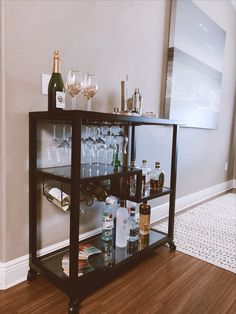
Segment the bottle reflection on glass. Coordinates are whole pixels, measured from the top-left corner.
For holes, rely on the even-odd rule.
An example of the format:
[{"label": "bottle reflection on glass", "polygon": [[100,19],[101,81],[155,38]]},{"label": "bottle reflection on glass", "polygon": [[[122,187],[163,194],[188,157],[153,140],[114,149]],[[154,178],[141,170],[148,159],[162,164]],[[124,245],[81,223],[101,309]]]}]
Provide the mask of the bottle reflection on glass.
[{"label": "bottle reflection on glass", "polygon": [[113,249],[112,241],[102,241],[102,263],[103,267],[112,267],[114,258]]}]

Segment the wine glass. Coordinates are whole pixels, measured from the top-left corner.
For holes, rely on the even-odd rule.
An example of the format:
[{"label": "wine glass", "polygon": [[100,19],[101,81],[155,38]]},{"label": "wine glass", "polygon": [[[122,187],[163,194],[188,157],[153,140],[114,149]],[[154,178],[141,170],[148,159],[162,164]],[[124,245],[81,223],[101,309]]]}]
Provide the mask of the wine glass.
[{"label": "wine glass", "polygon": [[92,98],[96,93],[98,89],[98,81],[96,76],[94,73],[90,73],[88,72],[84,74],[83,84],[83,88],[82,92],[84,96],[85,97],[86,97],[88,101],[87,104],[87,110],[90,111],[91,111],[92,107]]},{"label": "wine glass", "polygon": [[72,68],[73,69],[70,69],[67,75],[66,84],[66,88],[68,93],[72,98],[72,110],[76,109],[76,96],[82,89],[83,84],[82,75],[80,71]]}]

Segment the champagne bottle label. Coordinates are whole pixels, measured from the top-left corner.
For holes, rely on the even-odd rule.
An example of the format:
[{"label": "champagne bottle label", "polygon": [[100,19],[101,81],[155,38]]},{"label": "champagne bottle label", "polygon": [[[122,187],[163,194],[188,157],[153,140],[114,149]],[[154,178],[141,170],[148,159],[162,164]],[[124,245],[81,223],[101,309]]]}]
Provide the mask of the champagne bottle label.
[{"label": "champagne bottle label", "polygon": [[66,109],[65,108],[65,92],[63,92],[57,91],[56,94],[56,108]]}]

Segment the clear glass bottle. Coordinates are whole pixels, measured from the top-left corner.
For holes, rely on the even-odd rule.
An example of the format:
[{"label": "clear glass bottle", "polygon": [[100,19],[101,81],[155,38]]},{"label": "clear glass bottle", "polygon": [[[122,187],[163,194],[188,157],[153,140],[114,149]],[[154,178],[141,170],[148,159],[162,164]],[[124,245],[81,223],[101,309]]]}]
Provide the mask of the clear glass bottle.
[{"label": "clear glass bottle", "polygon": [[142,192],[143,196],[148,196],[150,193],[150,177],[151,169],[147,167],[147,162],[148,161],[144,160],[142,162]]},{"label": "clear glass bottle", "polygon": [[127,246],[127,235],[128,217],[128,211],[124,204],[124,201],[120,201],[120,207],[117,209],[116,214],[116,246],[122,248]]},{"label": "clear glass bottle", "polygon": [[113,209],[110,203],[108,202],[106,202],[106,204],[103,210],[102,227],[102,240],[105,241],[111,241],[113,236],[113,225],[114,227],[113,220]]},{"label": "clear glass bottle", "polygon": [[155,165],[155,169],[151,172],[150,179],[150,188],[151,192],[155,192],[163,188],[164,184],[165,173],[164,171],[160,169],[160,162],[156,162]]},{"label": "clear glass bottle", "polygon": [[[130,177],[130,196],[135,196],[136,194],[136,189],[137,175],[133,175],[131,176]],[[140,168],[136,165],[136,161],[134,160],[132,161],[131,162],[130,169],[132,170],[136,170]]]},{"label": "clear glass bottle", "polygon": [[68,211],[69,210],[70,202],[70,196],[59,189],[59,188],[51,186],[52,185],[48,185],[44,187],[43,195],[44,194],[48,200],[64,211]]},{"label": "clear glass bottle", "polygon": [[133,242],[138,241],[139,237],[139,225],[135,216],[135,207],[131,207],[130,210],[130,216],[128,222],[128,240],[129,242]]}]

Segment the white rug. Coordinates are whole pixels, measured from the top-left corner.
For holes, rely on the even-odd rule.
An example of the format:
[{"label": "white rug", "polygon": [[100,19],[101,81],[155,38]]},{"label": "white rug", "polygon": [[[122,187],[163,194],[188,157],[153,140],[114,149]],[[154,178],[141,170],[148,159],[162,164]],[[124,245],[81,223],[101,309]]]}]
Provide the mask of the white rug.
[{"label": "white rug", "polygon": [[[236,273],[236,194],[229,193],[197,207],[175,216],[175,224],[174,241],[177,247],[177,250],[230,271]],[[154,228],[161,231],[167,232],[167,222],[164,222],[155,226]]]}]

